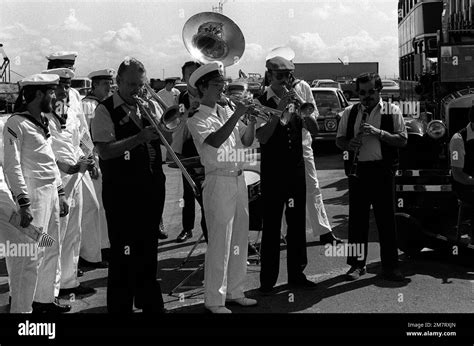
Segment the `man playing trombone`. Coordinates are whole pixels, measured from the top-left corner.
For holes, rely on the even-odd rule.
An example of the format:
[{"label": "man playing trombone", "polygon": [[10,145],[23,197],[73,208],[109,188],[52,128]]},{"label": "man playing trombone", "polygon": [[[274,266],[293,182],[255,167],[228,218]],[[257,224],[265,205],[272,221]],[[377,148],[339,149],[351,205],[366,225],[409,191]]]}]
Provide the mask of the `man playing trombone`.
[{"label": "man playing trombone", "polygon": [[91,123],[92,137],[98,151],[100,167],[103,175],[103,201],[106,214],[111,250],[107,291],[107,307],[109,313],[132,313],[133,303],[138,308],[143,308],[144,313],[164,311],[160,285],[156,280],[158,230],[165,199],[165,176],[162,170],[162,159],[159,135],[143,113],[148,111],[157,118],[161,117],[162,111],[157,103],[149,101],[146,109],[142,106],[138,107],[136,95],[142,91],[147,81],[145,68],[140,61],[130,58],[121,63],[117,73],[118,92],[106,99],[97,107]]},{"label": "man playing trombone", "polygon": [[[232,115],[218,104],[225,85],[221,64],[215,62],[200,67],[190,76],[189,85],[198,90],[201,105],[196,113],[188,119],[188,126],[205,169],[205,180],[203,186],[203,201],[208,231],[208,245],[205,261],[205,307],[213,313],[230,313],[231,311],[225,307],[226,301],[245,306],[255,306],[258,301],[244,297],[244,284],[246,273],[247,247],[249,224],[248,193],[243,174],[243,162],[231,159],[233,151],[242,150],[244,146],[249,146],[253,143],[255,132],[255,118],[246,126],[239,120],[250,108],[239,102]],[[222,157],[230,159],[219,159]]]},{"label": "man playing trombone", "polygon": [[263,294],[272,294],[278,277],[280,257],[280,232],[284,205],[286,209],[288,257],[287,256],[288,283],[295,287],[308,288],[316,287],[315,283],[307,279],[303,272],[307,264],[305,216],[306,201],[305,166],[303,154],[303,144],[302,131],[304,127],[312,134],[316,134],[317,126],[315,119],[309,116],[304,117],[298,116],[294,99],[296,95],[294,90],[288,91],[290,76],[295,67],[292,62],[282,57],[278,56],[267,60],[266,65],[271,84],[258,100],[262,105],[282,111],[282,117],[272,116],[271,120],[257,130],[257,137],[261,146],[261,189],[264,208],[261,256],[260,286],[259,291]]},{"label": "man playing trombone", "polygon": [[[336,144],[341,150],[352,153],[346,165],[346,172],[349,176],[349,226],[348,243],[353,244],[362,244],[364,248],[364,259],[358,259],[357,255],[349,256],[347,262],[351,267],[347,274],[347,280],[355,280],[366,273],[365,267],[368,248],[369,212],[372,204],[380,239],[380,248],[382,267],[382,273],[385,278],[392,281],[403,281],[404,277],[398,268],[398,258],[395,223],[394,171],[398,162],[398,148],[406,145],[408,136],[406,130],[401,111],[397,106],[389,104],[385,111],[380,94],[382,83],[380,77],[373,73],[359,75],[356,81],[356,88],[362,102],[346,108],[342,116],[337,133]],[[357,156],[353,158],[355,151]]]}]

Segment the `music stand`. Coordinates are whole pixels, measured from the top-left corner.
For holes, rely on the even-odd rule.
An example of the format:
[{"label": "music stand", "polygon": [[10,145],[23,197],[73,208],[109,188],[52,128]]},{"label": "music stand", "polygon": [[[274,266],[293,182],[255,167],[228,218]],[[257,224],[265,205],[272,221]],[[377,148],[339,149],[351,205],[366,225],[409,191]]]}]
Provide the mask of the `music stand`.
[{"label": "music stand", "polygon": [[[171,290],[168,295],[171,296],[180,288],[193,276],[200,271],[204,267],[204,263],[201,263],[196,269],[183,279],[180,283]],[[184,265],[188,262],[191,256],[204,236],[204,233],[202,233],[193,246],[189,252],[187,256],[179,266],[174,269],[175,271],[178,270],[182,269]],[[195,262],[199,260],[194,260],[194,262]],[[193,287],[195,286],[190,286]]]}]

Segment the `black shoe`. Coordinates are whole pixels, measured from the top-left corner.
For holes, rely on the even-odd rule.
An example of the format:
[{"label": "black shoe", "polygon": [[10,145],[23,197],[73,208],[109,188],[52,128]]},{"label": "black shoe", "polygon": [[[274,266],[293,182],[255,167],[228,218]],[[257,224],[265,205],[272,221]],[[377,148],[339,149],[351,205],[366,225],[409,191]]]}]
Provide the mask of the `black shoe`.
[{"label": "black shoe", "polygon": [[193,237],[192,231],[189,231],[183,230],[178,236],[176,240],[177,243],[181,243]]},{"label": "black shoe", "polygon": [[303,279],[295,281],[290,281],[288,282],[289,286],[291,286],[295,288],[310,289],[316,289],[318,286],[315,282],[311,281],[306,278]]},{"label": "black shoe", "polygon": [[61,296],[70,297],[72,293],[75,297],[89,295],[95,294],[97,292],[95,288],[88,287],[81,284],[80,285],[74,288],[66,289],[60,289],[59,294],[59,296]]},{"label": "black shoe", "polygon": [[363,267],[352,266],[346,275],[347,280],[352,281],[354,281],[360,278],[360,276],[366,274],[366,268],[365,266]]},{"label": "black shoe", "polygon": [[406,279],[399,269],[395,269],[393,270],[386,270],[382,271],[382,276],[385,280],[397,282],[404,282]]},{"label": "black shoe", "polygon": [[258,292],[262,295],[264,296],[268,296],[272,295],[276,293],[276,291],[274,287],[268,287],[262,286],[258,288]]},{"label": "black shoe", "polygon": [[65,313],[70,311],[71,310],[71,306],[66,304],[60,304],[58,299],[56,297],[54,303],[45,303],[33,302],[32,304],[33,314],[46,313]]},{"label": "black shoe", "polygon": [[331,245],[335,243],[338,244],[343,243],[343,241],[339,238],[335,236],[331,231],[320,236],[319,238],[322,245],[331,244]]},{"label": "black shoe", "polygon": [[82,277],[84,274],[83,270],[82,270],[78,268],[77,271],[77,277]]}]

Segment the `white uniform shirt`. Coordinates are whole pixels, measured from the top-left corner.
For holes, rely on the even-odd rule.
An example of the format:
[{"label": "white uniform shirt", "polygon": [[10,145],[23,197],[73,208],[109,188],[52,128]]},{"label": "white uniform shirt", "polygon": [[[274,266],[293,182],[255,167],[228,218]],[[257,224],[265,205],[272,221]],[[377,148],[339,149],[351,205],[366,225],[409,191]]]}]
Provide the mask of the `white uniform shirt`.
[{"label": "white uniform shirt", "polygon": [[[369,161],[382,160],[382,156],[380,139],[376,136],[363,136],[358,158],[359,162]],[[399,107],[391,103],[390,113],[393,117],[394,133],[399,134],[408,139],[408,137],[402,113]],[[381,124],[381,115],[384,105],[382,98],[368,116],[365,122],[369,124],[380,130]],[[337,135],[337,138],[346,136],[348,120],[352,106],[345,108],[339,124]],[[354,126],[354,137],[358,135],[363,113],[365,108],[361,103]]]},{"label": "white uniform shirt", "polygon": [[188,128],[191,133],[202,163],[205,168],[206,175],[216,170],[226,170],[233,171],[243,169],[244,160],[239,160],[237,154],[238,149],[244,149],[243,145],[241,141],[241,136],[245,133],[246,127],[240,120],[235,127],[230,135],[219,148],[215,148],[204,141],[210,134],[214,133],[222,127],[228,120],[231,116],[221,106],[217,105],[213,108],[201,104],[198,110],[187,122]]},{"label": "white uniform shirt", "polygon": [[61,178],[59,170],[56,164],[56,159],[52,147],[52,137],[46,138],[43,130],[28,119],[20,115],[14,114],[7,121],[3,130],[4,138],[4,172],[11,190],[16,198],[21,194],[28,195],[27,187],[24,179],[25,177],[33,179],[42,180],[48,183],[55,180],[58,187],[61,185]]},{"label": "white uniform shirt", "polygon": [[3,167],[4,157],[3,142],[4,144],[3,137],[3,131],[5,123],[7,119],[4,117],[5,118],[0,118],[0,191],[9,191],[9,189],[6,183],[6,181],[4,177]]},{"label": "white uniform shirt", "polygon": [[99,100],[95,98],[89,97],[85,97],[81,102],[84,115],[88,126],[90,127],[91,120],[94,118],[95,114],[95,110],[99,103]]},{"label": "white uniform shirt", "polygon": [[170,107],[174,105],[178,105],[180,92],[178,89],[174,88],[171,89],[171,91],[166,90],[166,88],[162,88],[157,94],[164,102],[167,106],[168,107]]},{"label": "white uniform shirt", "polygon": [[67,111],[68,116],[65,124],[66,128],[61,130],[61,124],[54,114],[50,113],[45,115],[48,117],[52,138],[52,146],[58,161],[72,165],[76,164],[80,157],[84,155],[80,147],[80,137],[81,123],[77,112],[70,107]]}]

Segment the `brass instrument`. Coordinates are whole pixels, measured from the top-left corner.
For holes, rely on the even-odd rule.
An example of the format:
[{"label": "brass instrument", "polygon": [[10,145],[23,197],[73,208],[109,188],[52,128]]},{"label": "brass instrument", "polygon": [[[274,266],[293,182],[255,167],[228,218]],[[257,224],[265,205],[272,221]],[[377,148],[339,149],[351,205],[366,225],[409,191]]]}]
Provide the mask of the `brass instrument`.
[{"label": "brass instrument", "polygon": [[195,196],[199,196],[200,194],[199,190],[191,177],[167,141],[162,132],[163,128],[163,125],[153,112],[150,111],[148,103],[151,99],[145,99],[137,95],[132,96],[137,102],[137,106],[139,109],[141,114],[144,115],[157,132],[160,138],[163,145],[164,145],[174,161],[180,169],[183,175],[188,182],[192,188]]},{"label": "brass instrument", "polygon": [[[180,111],[179,105],[175,105],[168,107],[160,97],[149,84],[145,84],[144,89],[146,90],[146,94],[147,100],[152,99],[156,101],[164,111],[164,112],[160,120],[161,125],[163,130],[167,132],[173,132],[177,130],[182,123],[183,115]],[[144,98],[143,95],[140,97]]]},{"label": "brass instrument", "polygon": [[268,122],[271,118],[271,114],[281,117],[283,113],[282,111],[265,106],[254,102],[252,94],[249,91],[240,96],[238,95],[232,95],[228,97],[234,102],[239,102],[252,107],[253,111],[249,114]]},{"label": "brass instrument", "polygon": [[231,19],[217,12],[203,12],[190,17],[186,22],[183,28],[182,35],[185,46],[189,53],[196,59],[204,64],[219,61],[225,66],[229,66],[238,62],[242,56],[245,49],[245,40],[241,30]]}]

